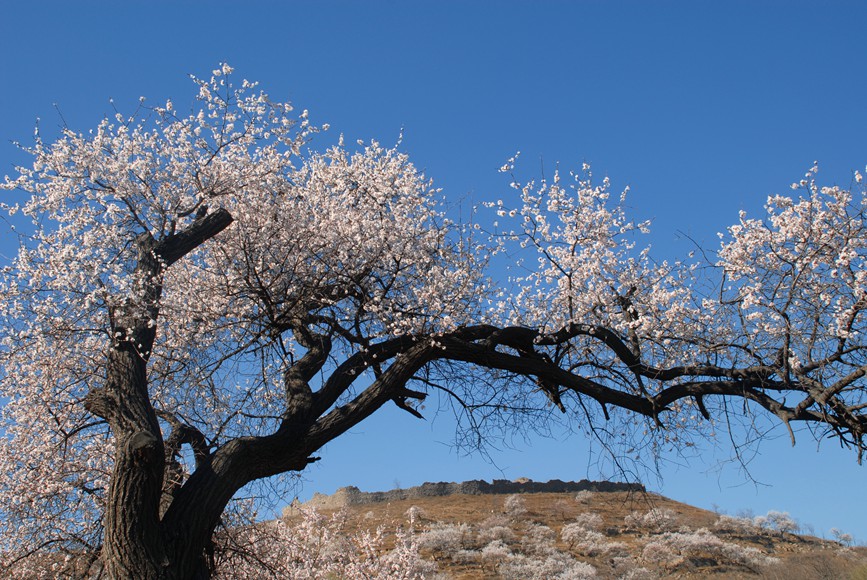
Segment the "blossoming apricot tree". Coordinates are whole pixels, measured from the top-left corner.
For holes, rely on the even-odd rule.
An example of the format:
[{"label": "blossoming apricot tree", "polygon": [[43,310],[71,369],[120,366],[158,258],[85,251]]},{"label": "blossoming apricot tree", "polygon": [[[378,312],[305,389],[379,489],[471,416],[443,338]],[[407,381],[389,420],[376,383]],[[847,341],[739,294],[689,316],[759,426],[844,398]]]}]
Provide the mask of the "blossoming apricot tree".
[{"label": "blossoming apricot tree", "polygon": [[[482,436],[482,421],[559,410],[592,427],[603,421],[672,438],[699,431],[739,400],[785,423],[805,422],[863,453],[865,427],[865,307],[867,303],[865,195],[858,173],[852,190],[818,187],[812,169],[797,187],[801,198],[771,197],[765,219],[742,218],[725,234],[717,258],[700,266],[656,261],[639,243],[647,225],[630,222],[606,181],[595,185],[588,171],[525,184],[514,178],[515,198],[496,205],[499,223],[480,228],[450,221],[432,186],[403,153],[373,143],[309,153],[307,143],[321,129],[248,82],[233,87],[227,65],[198,81],[198,106],[184,115],[168,104],[105,120],[90,134],[65,130],[52,144],[36,137],[31,164],[1,186],[15,196],[5,207],[31,219],[19,230],[20,251],[0,277],[0,392],[3,398],[0,456],[0,515],[2,564],[9,575],[34,576],[37,569],[65,566],[63,574],[117,578],[205,578],[212,573],[213,534],[234,495],[247,484],[307,467],[321,447],[390,403],[420,417],[419,402],[434,391],[458,401]],[[491,257],[526,259],[512,291],[489,283]]]}]

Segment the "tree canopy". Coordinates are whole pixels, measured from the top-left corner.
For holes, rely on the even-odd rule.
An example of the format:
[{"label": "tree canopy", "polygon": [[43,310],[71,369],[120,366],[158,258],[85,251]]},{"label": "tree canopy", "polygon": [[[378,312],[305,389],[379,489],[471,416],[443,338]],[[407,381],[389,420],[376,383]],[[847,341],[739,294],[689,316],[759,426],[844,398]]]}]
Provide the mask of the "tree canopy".
[{"label": "tree canopy", "polygon": [[[2,565],[24,577],[51,555],[68,554],[83,576],[99,568],[110,578],[206,578],[212,571],[213,534],[238,490],[251,483],[306,468],[318,450],[389,403],[422,417],[421,400],[436,393],[460,408],[467,433],[482,440],[498,429],[563,413],[589,433],[626,433],[639,442],[685,443],[725,428],[723,417],[755,414],[808,426],[815,437],[832,436],[863,457],[865,427],[867,199],[859,172],[849,188],[819,186],[815,166],[793,187],[793,196],[771,196],[762,217],[743,215],[721,237],[721,246],[675,262],[655,260],[645,239],[650,224],[633,222],[607,179],[594,180],[589,166],[530,181],[518,177],[514,158],[501,168],[511,179],[512,192],[460,222],[437,190],[402,151],[373,142],[311,150],[320,127],[247,81],[233,86],[231,68],[223,64],[208,80],[196,79],[197,104],[185,114],[170,103],[108,118],[87,134],[66,128],[57,140],[28,146],[34,162],[0,185],[14,198],[5,207],[30,219],[17,230],[21,250],[0,277],[0,391],[5,400],[0,418],[0,506]],[[493,262],[512,266],[508,280]]]}]

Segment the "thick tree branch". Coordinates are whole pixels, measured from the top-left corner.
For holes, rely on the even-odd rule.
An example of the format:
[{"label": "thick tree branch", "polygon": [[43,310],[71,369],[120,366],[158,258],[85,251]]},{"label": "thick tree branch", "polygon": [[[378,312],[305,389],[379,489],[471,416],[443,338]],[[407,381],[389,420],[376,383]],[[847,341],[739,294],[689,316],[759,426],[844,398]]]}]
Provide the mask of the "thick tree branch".
[{"label": "thick tree branch", "polygon": [[230,213],[221,207],[216,210],[197,218],[185,229],[162,240],[155,246],[154,250],[167,267],[171,265],[212,237],[218,234],[231,224],[233,219]]}]

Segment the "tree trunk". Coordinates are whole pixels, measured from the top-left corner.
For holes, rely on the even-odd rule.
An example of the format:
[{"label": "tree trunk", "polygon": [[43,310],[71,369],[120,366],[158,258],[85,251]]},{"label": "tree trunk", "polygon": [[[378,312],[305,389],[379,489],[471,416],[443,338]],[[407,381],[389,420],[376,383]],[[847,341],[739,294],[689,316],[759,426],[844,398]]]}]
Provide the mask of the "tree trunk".
[{"label": "tree trunk", "polygon": [[161,539],[158,509],[163,481],[164,459],[163,442],[155,413],[145,397],[147,387],[145,362],[128,341],[118,346],[110,355],[106,389],[89,397],[91,409],[106,417],[113,426],[116,439],[115,460],[106,503],[105,525],[105,538],[102,555],[108,577],[146,579],[171,578],[166,572],[168,564]]},{"label": "tree trunk", "polygon": [[107,576],[112,579],[131,578],[146,580],[173,578],[160,536],[159,523],[153,508],[159,496],[159,487],[153,485],[155,478],[154,460],[161,452],[161,443],[146,432],[139,432],[118,441],[117,456],[110,486],[105,519],[105,540],[103,548],[103,559]]},{"label": "tree trunk", "polygon": [[139,306],[134,299],[109,311],[113,340],[108,356],[105,386],[93,389],[87,396],[84,404],[91,413],[106,419],[116,440],[114,467],[106,499],[105,534],[102,556],[106,576],[111,579],[160,580],[178,580],[199,576],[208,570],[203,565],[204,545],[180,552],[180,560],[172,558],[175,543],[180,544],[187,540],[181,533],[167,534],[160,520],[160,511],[166,459],[164,442],[156,413],[148,393],[147,363],[156,338],[156,327],[162,290],[161,281],[165,269],[229,225],[233,219],[227,211],[221,209],[196,219],[184,230],[158,241],[146,232],[137,238],[138,260],[133,278]]}]

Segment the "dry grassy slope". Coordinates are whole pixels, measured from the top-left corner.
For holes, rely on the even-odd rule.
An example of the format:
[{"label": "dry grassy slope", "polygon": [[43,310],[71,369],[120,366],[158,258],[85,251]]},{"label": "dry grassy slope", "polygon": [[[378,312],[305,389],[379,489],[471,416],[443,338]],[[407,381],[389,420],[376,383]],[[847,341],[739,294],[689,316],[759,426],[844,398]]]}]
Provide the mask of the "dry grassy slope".
[{"label": "dry grassy slope", "polygon": [[[560,531],[580,514],[590,512],[600,515],[604,521],[600,530],[609,541],[626,543],[629,555],[638,558],[649,537],[660,531],[630,529],[623,521],[632,512],[644,513],[652,509],[671,510],[677,515],[677,526],[692,529],[707,528],[713,531],[718,514],[674,501],[653,493],[617,492],[595,492],[588,501],[576,501],[576,493],[545,493],[521,494],[526,506],[526,513],[510,522],[516,537],[510,544],[520,551],[520,539],[528,523],[537,522],[552,528],[557,534],[557,548],[596,567],[601,578],[619,578],[624,570],[615,568],[610,554],[587,555],[573,549],[560,539]],[[809,536],[773,533],[753,534],[729,534],[714,531],[724,541],[757,548],[769,555],[780,559],[780,563],[769,567],[754,567],[720,562],[713,557],[694,557],[674,566],[656,566],[642,563],[658,578],[761,578],[771,580],[846,579],[867,580],[867,548],[842,549],[839,544]],[[416,529],[421,532],[436,522],[468,524],[473,531],[467,539],[465,549],[477,550],[483,547],[475,537],[486,518],[505,513],[504,503],[507,495],[452,495],[439,497],[428,497],[345,507],[348,514],[348,531],[371,529],[381,526],[390,529],[407,525],[407,513],[412,505],[420,509],[421,516],[416,523]],[[465,580],[499,577],[493,567],[452,555],[427,551],[425,555],[437,560],[440,571],[448,577]]]}]

